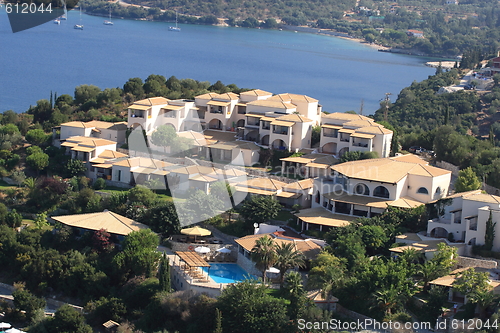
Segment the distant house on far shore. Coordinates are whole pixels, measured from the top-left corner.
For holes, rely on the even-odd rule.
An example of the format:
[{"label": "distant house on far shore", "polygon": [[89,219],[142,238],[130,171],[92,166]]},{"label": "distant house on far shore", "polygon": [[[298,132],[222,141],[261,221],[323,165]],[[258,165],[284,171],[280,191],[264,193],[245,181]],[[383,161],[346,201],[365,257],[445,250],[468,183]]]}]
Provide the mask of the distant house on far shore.
[{"label": "distant house on far shore", "polygon": [[411,37],[422,38],[424,38],[424,34],[423,31],[417,30],[407,30],[407,35]]}]

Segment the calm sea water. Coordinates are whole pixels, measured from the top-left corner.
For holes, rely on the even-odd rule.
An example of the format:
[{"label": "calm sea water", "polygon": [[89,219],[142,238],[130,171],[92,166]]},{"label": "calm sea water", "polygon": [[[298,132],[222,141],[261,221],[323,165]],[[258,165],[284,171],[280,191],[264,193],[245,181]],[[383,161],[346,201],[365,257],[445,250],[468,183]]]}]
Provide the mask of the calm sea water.
[{"label": "calm sea water", "polygon": [[361,100],[364,100],[364,114],[372,114],[377,108],[385,93],[393,93],[393,102],[401,89],[434,73],[434,69],[424,66],[424,59],[379,52],[375,49],[356,42],[332,37],[286,31],[215,27],[211,26],[181,25],[182,33],[168,32],[169,23],[138,21],[116,20],[114,26],[102,25],[104,18],[83,15],[82,22],[86,29],[82,31],[73,29],[73,25],[80,22],[78,11],[70,11],[68,21],[62,21],[60,26],[50,22],[32,29],[12,34],[5,11],[0,11],[0,112],[11,109],[17,112],[24,112],[38,100],[50,97],[50,91],[72,95],[76,86],[83,84],[92,84],[104,88],[122,86],[131,77],[147,78],[151,73],[213,82],[220,80],[225,84],[234,83],[240,87],[261,89],[276,93],[295,93],[308,95],[319,100],[325,111],[338,112],[360,109]]}]

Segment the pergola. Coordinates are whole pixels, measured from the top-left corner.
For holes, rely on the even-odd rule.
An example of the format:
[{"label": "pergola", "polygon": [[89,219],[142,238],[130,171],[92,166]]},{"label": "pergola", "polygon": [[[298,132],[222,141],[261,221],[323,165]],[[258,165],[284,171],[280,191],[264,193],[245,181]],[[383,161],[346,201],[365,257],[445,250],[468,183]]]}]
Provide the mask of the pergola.
[{"label": "pergola", "polygon": [[180,261],[184,261],[186,265],[190,267],[191,268],[204,267],[208,267],[207,276],[208,278],[210,267],[211,267],[209,263],[204,260],[199,254],[193,251],[175,251],[176,255],[178,256]]}]

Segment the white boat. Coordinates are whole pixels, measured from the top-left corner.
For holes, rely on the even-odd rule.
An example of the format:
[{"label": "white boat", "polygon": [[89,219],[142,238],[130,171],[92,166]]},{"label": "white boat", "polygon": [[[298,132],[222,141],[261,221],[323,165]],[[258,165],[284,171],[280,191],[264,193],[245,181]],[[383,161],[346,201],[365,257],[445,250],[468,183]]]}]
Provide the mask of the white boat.
[{"label": "white boat", "polygon": [[81,30],[85,29],[84,28],[84,26],[81,21],[82,21],[81,13],[82,13],[81,9],[81,5],[79,6],[80,8],[80,24],[76,24],[74,27],[74,29]]},{"label": "white boat", "polygon": [[174,26],[170,26],[169,29],[169,31],[179,32],[182,30],[180,29],[182,28],[178,27],[177,18],[177,10],[176,12],[176,23],[174,28]]},{"label": "white boat", "polygon": [[61,1],[63,5],[64,14],[57,19],[61,20],[67,20],[67,9],[65,0],[61,0]]},{"label": "white boat", "polygon": [[54,24],[60,25],[61,21],[60,23],[60,19],[56,19],[52,22],[54,22]]},{"label": "white boat", "polygon": [[105,25],[114,25],[114,24],[111,20],[111,6],[110,4],[109,11],[109,20],[106,20],[102,23]]}]

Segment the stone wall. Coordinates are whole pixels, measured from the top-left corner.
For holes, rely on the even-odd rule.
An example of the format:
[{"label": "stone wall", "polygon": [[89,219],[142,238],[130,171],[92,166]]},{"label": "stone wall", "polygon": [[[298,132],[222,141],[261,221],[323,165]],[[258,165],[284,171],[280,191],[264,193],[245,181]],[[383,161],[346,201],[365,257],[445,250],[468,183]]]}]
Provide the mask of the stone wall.
[{"label": "stone wall", "polygon": [[451,171],[454,176],[458,176],[459,171],[460,171],[459,167],[450,163],[443,161],[437,161],[436,164],[437,167],[450,171]]},{"label": "stone wall", "polygon": [[254,275],[258,277],[262,277],[262,273],[258,270],[255,268],[255,264],[252,260],[247,258],[242,254],[238,252],[237,263],[240,267],[241,267],[248,273]]},{"label": "stone wall", "polygon": [[479,267],[487,269],[494,269],[498,267],[497,261],[493,260],[480,259],[476,258],[467,257],[459,256],[458,258],[457,265],[463,267]]},{"label": "stone wall", "polygon": [[173,288],[178,291],[181,290],[190,290],[199,293],[206,294],[212,297],[219,297],[221,292],[224,288],[224,284],[220,284],[216,286],[214,284],[210,284],[194,283],[192,278],[184,272],[176,265],[172,265],[171,274],[171,283]]}]

